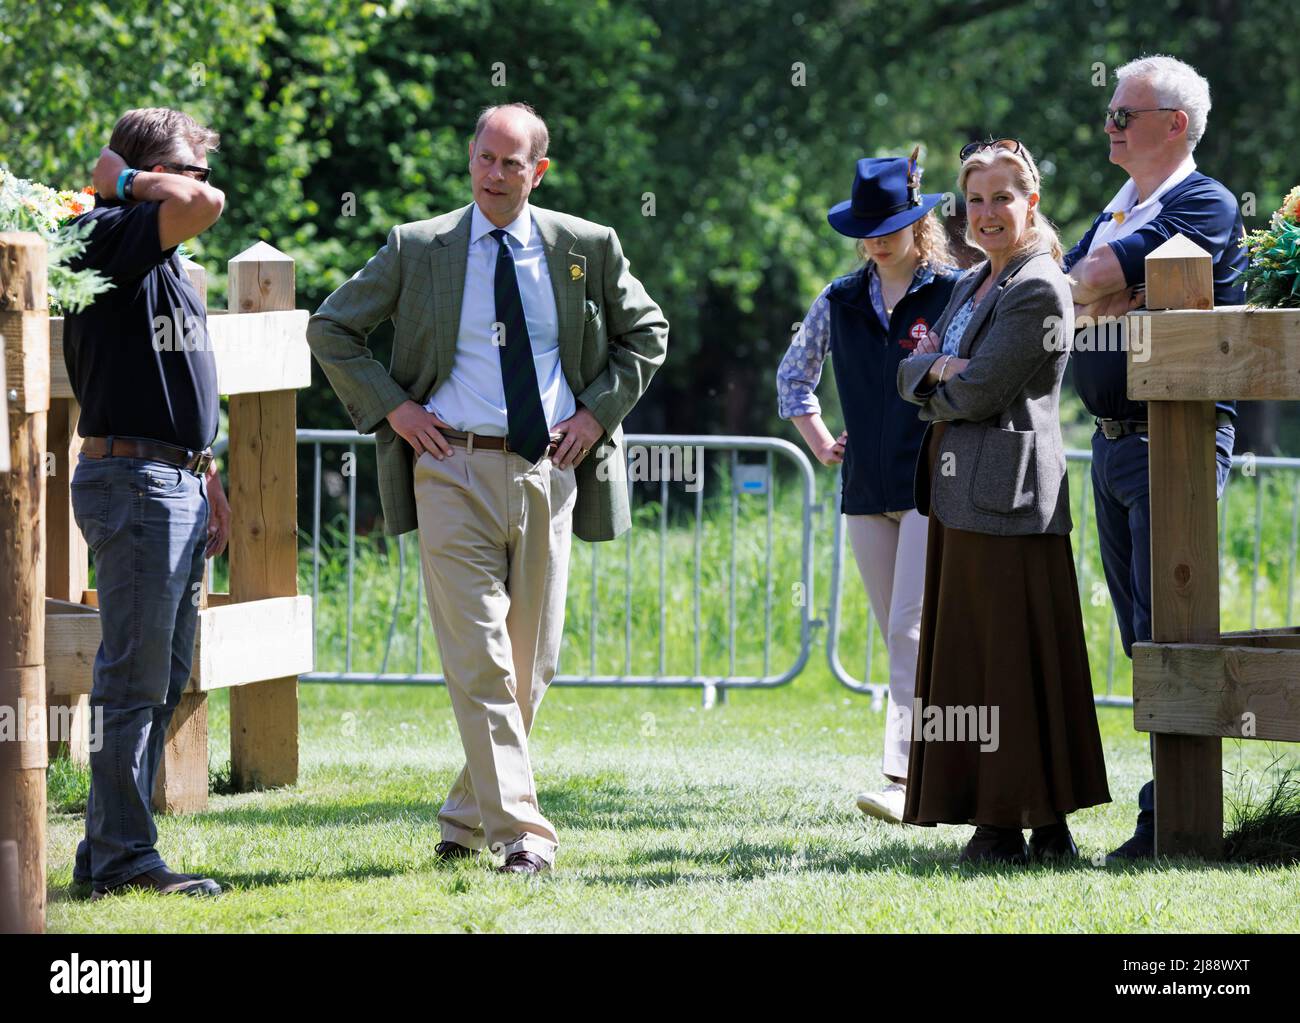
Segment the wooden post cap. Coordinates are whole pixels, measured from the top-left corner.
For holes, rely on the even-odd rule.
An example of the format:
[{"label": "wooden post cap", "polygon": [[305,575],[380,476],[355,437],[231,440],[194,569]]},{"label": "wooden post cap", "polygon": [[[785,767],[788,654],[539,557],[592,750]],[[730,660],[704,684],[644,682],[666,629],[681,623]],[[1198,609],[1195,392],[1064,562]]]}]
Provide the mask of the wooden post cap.
[{"label": "wooden post cap", "polygon": [[1149,310],[1182,309],[1211,309],[1214,304],[1213,259],[1210,253],[1180,233],[1175,235],[1146,256],[1145,263],[1146,289],[1146,305]]},{"label": "wooden post cap", "polygon": [[228,308],[230,312],[245,313],[293,309],[295,305],[295,262],[291,257],[265,242],[257,242],[228,261]]}]

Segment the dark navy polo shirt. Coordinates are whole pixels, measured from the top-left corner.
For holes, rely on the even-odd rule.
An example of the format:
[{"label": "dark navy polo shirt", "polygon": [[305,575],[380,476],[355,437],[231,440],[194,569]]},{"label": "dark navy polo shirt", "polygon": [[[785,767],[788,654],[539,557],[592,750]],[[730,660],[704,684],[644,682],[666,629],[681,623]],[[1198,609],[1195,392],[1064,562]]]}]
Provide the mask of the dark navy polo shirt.
[{"label": "dark navy polo shirt", "polygon": [[183,270],[176,247],[163,251],[160,244],[157,202],[128,203],[98,198],[95,208],[76,218],[76,223],[94,222],[84,253],[71,263],[73,269],[94,268],[115,284],[80,313],[65,317],[64,358],[73,391],[81,407],[78,432],[82,436],[115,436],[150,439],[197,451],[209,446],[217,435],[219,402],[215,361],[208,339],[205,310],[199,295]]},{"label": "dark navy polo shirt", "polygon": [[[1245,290],[1238,278],[1247,265],[1247,253],[1242,243],[1244,228],[1236,198],[1221,183],[1196,171],[1158,198],[1162,208],[1152,220],[1125,237],[1110,242],[1130,287],[1145,282],[1145,256],[1179,232],[1213,255],[1214,300],[1216,305],[1239,305],[1245,302]],[[1131,401],[1127,396],[1127,351],[1122,347],[1117,350],[1084,350],[1076,347],[1070,359],[1075,387],[1088,411],[1096,418],[1146,420],[1146,403]],[[1067,272],[1088,254],[1091,241],[1099,225],[1110,218],[1111,213],[1102,213],[1077,245],[1066,254],[1063,265]],[[1234,402],[1218,402],[1216,407],[1235,416]]]}]

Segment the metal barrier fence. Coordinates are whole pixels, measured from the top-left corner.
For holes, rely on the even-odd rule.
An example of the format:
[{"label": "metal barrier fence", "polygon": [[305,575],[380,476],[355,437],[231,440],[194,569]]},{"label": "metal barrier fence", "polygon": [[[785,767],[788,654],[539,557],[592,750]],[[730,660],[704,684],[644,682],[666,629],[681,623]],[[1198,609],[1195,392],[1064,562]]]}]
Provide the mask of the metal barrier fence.
[{"label": "metal barrier fence", "polygon": [[[1300,458],[1234,456],[1232,474],[1219,505],[1219,546],[1220,576],[1223,580],[1225,540],[1228,535],[1229,493],[1237,480],[1253,480],[1253,530],[1250,582],[1250,606],[1248,628],[1255,628],[1259,609],[1263,524],[1264,481],[1266,472],[1287,472],[1291,473],[1289,545],[1287,555],[1284,622],[1291,622],[1300,512]],[[835,514],[826,652],[832,674],[845,687],[872,697],[873,708],[882,705],[888,693],[888,681],[872,681],[876,631],[869,606],[866,612],[864,677],[854,677],[845,666],[838,647],[842,630],[842,607],[846,584],[862,587],[854,565],[849,573],[850,581],[845,584],[844,517]],[[1077,492],[1072,538],[1081,601],[1092,601],[1095,586],[1105,587],[1104,579],[1089,580],[1090,548],[1097,540],[1092,522],[1091,451],[1067,450],[1067,462],[1084,466]],[[1100,705],[1132,706],[1132,696],[1115,693],[1115,668],[1117,663],[1118,633],[1113,609],[1106,592],[1104,602],[1109,623],[1106,657],[1105,690],[1094,697]],[[1094,659],[1098,651],[1090,650]]]},{"label": "metal barrier fence", "polygon": [[[846,574],[844,517],[839,514],[838,474],[828,505],[819,504],[813,467],[803,451],[783,439],[729,436],[630,434],[625,439],[625,452],[692,449],[727,456],[726,472],[714,471],[713,479],[727,483],[725,669],[711,671],[702,652],[704,605],[702,577],[706,482],[711,475],[698,465],[699,483],[691,496],[691,601],[690,670],[669,672],[667,631],[670,505],[680,509],[665,471],[651,477],[658,484],[657,535],[657,657],[654,671],[633,671],[634,578],[644,580],[646,564],[632,555],[649,529],[646,514],[635,511],[633,528],[613,543],[584,545],[588,562],[585,672],[559,672],[554,681],[560,685],[699,688],[706,706],[724,698],[729,688],[770,688],[788,683],[808,664],[816,630],[826,625],[826,656],[831,674],[847,689],[870,696],[878,708],[888,693],[888,681],[873,680],[874,650],[879,638],[868,604],[865,611],[863,676],[852,675],[840,653],[845,593],[862,585],[850,557]],[[443,674],[424,670],[424,589],[417,578],[412,607],[408,608],[407,585],[408,537],[396,537],[397,576],[386,615],[385,639],[378,666],[354,667],[354,621],[356,610],[356,462],[359,447],[374,448],[375,437],[348,430],[299,430],[297,444],[312,446],[313,480],[311,547],[314,649],[320,664],[318,617],[321,605],[323,446],[345,447],[353,471],[338,474],[347,481],[346,592],[342,670],[319,670],[301,676],[303,681],[360,684],[443,684]],[[1291,473],[1284,623],[1291,621],[1300,519],[1300,459],[1237,455],[1230,483],[1220,504],[1219,541],[1221,580],[1228,524],[1229,494],[1242,478],[1253,480],[1254,500],[1248,626],[1256,628],[1262,561],[1264,480],[1268,473]],[[791,606],[797,610],[797,649],[790,665],[774,672],[771,662],[773,636],[776,456],[791,462],[797,494],[798,572]],[[1109,623],[1104,691],[1095,695],[1098,704],[1131,706],[1131,697],[1115,691],[1118,635],[1104,580],[1090,576],[1090,550],[1096,542],[1092,520],[1091,451],[1068,450],[1068,462],[1084,471],[1077,473],[1074,546],[1081,601],[1103,593]],[[742,503],[762,496],[762,633],[753,619],[738,624],[738,540]],[[622,561],[622,671],[602,670],[598,650],[601,550],[622,547],[622,558],[605,556],[604,565]],[[826,620],[814,618],[813,515],[825,511],[832,519],[830,580]],[[404,619],[413,633],[414,671],[389,671],[389,662]],[[755,660],[761,643],[761,671],[738,671],[738,650]],[[573,654],[567,627],[560,669]],[[741,454],[762,454],[763,462],[740,462]],[[629,472],[629,495],[639,481]],[[744,630],[743,644],[737,643],[738,625]],[[746,520],[756,518],[747,504]],[[1090,649],[1095,664],[1099,651]]]},{"label": "metal barrier fence", "polygon": [[[553,682],[562,685],[680,687],[702,689],[705,706],[724,698],[727,688],[771,688],[788,683],[804,669],[813,645],[813,567],[812,517],[816,494],[814,473],[806,455],[790,442],[774,438],[719,436],[628,434],[623,444],[630,457],[648,451],[648,462],[656,471],[665,465],[655,457],[720,451],[729,457],[728,472],[712,474],[729,482],[729,518],[725,671],[708,671],[702,653],[702,558],[706,483],[711,475],[698,466],[699,482],[692,496],[692,582],[693,646],[692,671],[669,673],[666,639],[669,520],[672,489],[667,472],[652,471],[650,482],[658,482],[658,658],[654,673],[632,671],[633,549],[646,527],[637,521],[624,537],[609,544],[588,544],[590,591],[586,672],[558,672]],[[351,430],[297,430],[298,445],[312,445],[314,468],[311,537],[314,652],[320,660],[318,616],[321,605],[321,562],[323,446],[345,446],[352,466],[347,478],[346,593],[343,671],[314,671],[301,676],[301,681],[364,684],[443,684],[443,674],[424,670],[422,633],[425,619],[423,586],[416,584],[413,619],[415,663],[413,672],[388,671],[388,664],[403,609],[407,556],[406,536],[396,538],[398,570],[382,658],[377,670],[357,670],[353,663],[356,569],[356,463],[358,447],[374,445],[375,438]],[[777,672],[771,664],[774,591],[773,569],[775,457],[787,458],[794,468],[799,500],[799,598],[790,605],[798,611],[798,650],[792,663]],[[762,520],[764,538],[762,671],[746,673],[737,669],[737,547],[741,502],[765,496]],[[623,671],[599,671],[597,651],[600,547],[616,547],[623,546],[624,580]],[[741,454],[763,454],[762,463],[741,463]],[[630,499],[639,480],[633,470],[627,479]],[[561,670],[570,652],[567,640],[561,655]]]}]

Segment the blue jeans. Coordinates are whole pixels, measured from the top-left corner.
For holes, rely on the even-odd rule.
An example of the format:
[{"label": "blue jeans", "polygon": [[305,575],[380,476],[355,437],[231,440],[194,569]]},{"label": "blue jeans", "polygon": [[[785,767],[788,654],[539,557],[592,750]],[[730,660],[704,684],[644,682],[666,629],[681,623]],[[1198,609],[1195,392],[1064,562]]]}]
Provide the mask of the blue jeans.
[{"label": "blue jeans", "polygon": [[73,515],[93,554],[103,639],[95,657],[90,705],[92,722],[102,709],[102,741],[90,756],[91,783],[86,818],[86,837],[78,846],[73,879],[104,889],[166,864],[155,848],[157,833],[151,810],[152,789],[161,760],[168,725],[190,676],[208,518],[204,479],[184,469],[151,460],[117,457],[91,459],[80,456],[70,489]]},{"label": "blue jeans", "polygon": [[[1133,643],[1151,640],[1149,467],[1147,435],[1133,434],[1109,441],[1098,429],[1092,439],[1092,480],[1101,558],[1125,654],[1131,658]],[[1216,429],[1216,497],[1221,497],[1230,472],[1236,429],[1230,425]],[[1151,828],[1154,805],[1154,785],[1148,781],[1139,792],[1139,832]]]}]

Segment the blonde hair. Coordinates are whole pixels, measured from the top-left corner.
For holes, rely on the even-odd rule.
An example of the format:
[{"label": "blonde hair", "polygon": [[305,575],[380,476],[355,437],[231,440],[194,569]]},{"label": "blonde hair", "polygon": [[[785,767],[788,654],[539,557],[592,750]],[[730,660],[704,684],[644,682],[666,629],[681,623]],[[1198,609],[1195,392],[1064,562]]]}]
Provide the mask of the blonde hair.
[{"label": "blonde hair", "polygon": [[[957,187],[965,197],[968,177],[974,171],[988,169],[998,163],[1004,163],[1012,167],[1017,188],[1025,195],[1036,193],[1040,195],[1040,203],[1029,212],[1025,231],[1015,251],[1019,252],[1034,248],[1045,247],[1049,249],[1054,260],[1060,264],[1064,254],[1056,229],[1041,211],[1041,177],[1032,155],[1022,143],[1018,153],[998,146],[981,149],[969,157],[962,165],[957,181]],[[974,246],[978,243],[967,215],[966,240]]]},{"label": "blonde hair", "polygon": [[[912,225],[913,229],[913,240],[918,256],[918,265],[925,265],[932,269],[956,265],[943,226],[932,209]],[[857,243],[857,252],[859,257],[868,263],[872,261],[866,244],[866,239],[859,239]]]}]

